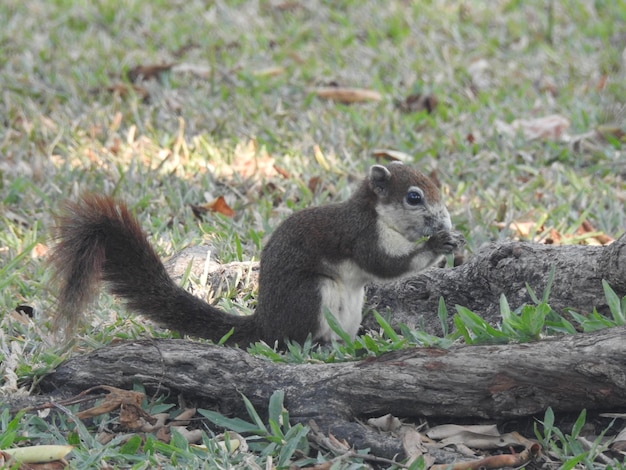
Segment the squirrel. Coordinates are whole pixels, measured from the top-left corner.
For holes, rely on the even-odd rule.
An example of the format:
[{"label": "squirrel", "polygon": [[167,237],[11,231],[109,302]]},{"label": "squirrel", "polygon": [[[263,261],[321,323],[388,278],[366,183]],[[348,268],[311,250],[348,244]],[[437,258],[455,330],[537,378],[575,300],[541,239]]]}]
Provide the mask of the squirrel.
[{"label": "squirrel", "polygon": [[285,346],[287,340],[303,343],[310,334],[313,341],[322,344],[338,338],[327,322],[324,313],[328,308],[346,333],[355,338],[361,322],[365,286],[369,281],[393,280],[425,269],[437,263],[464,243],[463,235],[451,229],[450,216],[437,187],[425,174],[396,162],[386,165],[375,164],[355,192],[344,202],[308,208],[292,214],[277,227],[262,251],[260,262],[259,285],[256,310],[252,315],[229,314],[192,295],[171,279],[138,223],[125,204],[107,196],[86,193],[76,202],[67,201],[56,220],[56,243],[50,258],[59,287],[56,324],[65,322],[69,328],[76,324],[96,294],[99,281],[104,280],[109,291],[123,299],[130,310],[142,314],[163,326],[184,334],[218,341],[231,332],[224,344],[243,347],[258,341]]}]

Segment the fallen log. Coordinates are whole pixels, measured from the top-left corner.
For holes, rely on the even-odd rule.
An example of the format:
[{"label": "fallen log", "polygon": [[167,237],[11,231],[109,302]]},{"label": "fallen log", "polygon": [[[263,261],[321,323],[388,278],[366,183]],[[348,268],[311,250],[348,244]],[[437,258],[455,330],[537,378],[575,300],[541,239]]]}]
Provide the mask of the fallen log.
[{"label": "fallen log", "polygon": [[75,393],[99,384],[129,388],[135,383],[142,383],[152,392],[181,393],[201,407],[218,410],[225,415],[247,417],[240,393],[247,396],[258,410],[265,411],[269,398],[275,390],[285,390],[285,404],[293,421],[306,422],[314,418],[322,429],[359,446],[376,447],[381,438],[353,421],[390,413],[398,417],[477,418],[497,419],[542,414],[549,405],[557,412],[582,410],[614,411],[626,408],[626,328],[619,327],[591,333],[559,337],[532,343],[457,347],[449,350],[418,348],[399,351],[358,362],[331,364],[279,364],[248,355],[245,351],[182,340],[157,340],[119,343],[70,359],[41,381],[42,389]]}]

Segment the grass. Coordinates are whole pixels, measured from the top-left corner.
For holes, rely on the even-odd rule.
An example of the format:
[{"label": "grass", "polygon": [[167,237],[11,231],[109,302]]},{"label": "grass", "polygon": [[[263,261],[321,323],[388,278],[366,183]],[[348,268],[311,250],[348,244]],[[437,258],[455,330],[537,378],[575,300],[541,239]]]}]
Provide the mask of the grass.
[{"label": "grass", "polygon": [[[384,147],[413,155],[411,163],[439,177],[455,226],[466,234],[470,252],[488,241],[512,237],[512,231],[497,228],[494,222],[537,221],[564,234],[573,234],[585,218],[598,230],[615,237],[624,233],[626,192],[624,151],[626,71],[622,55],[626,26],[626,7],[619,2],[553,1],[426,1],[200,2],[114,2],[6,0],[0,6],[0,80],[2,84],[0,150],[0,394],[26,394],[36,379],[68,356],[121,339],[166,334],[125,315],[111,297],[102,295],[73,352],[56,343],[48,325],[55,298],[45,260],[53,214],[63,199],[87,190],[113,193],[129,202],[160,254],[166,257],[189,245],[209,243],[220,262],[258,259],[263,240],[286,215],[303,207],[344,199],[372,162],[371,150]],[[325,360],[348,359],[416,343],[441,344],[454,340],[405,331],[401,337],[361,338],[359,345],[337,345]],[[502,133],[499,123],[560,113],[569,120],[568,139],[546,140]],[[20,418],[18,427],[34,441],[66,442],[72,434],[84,449],[100,449],[86,429],[80,433],[60,419],[52,424],[31,415]],[[372,89],[382,94],[382,101],[348,106],[316,98],[313,88],[335,84]],[[180,64],[157,79],[138,83],[144,89],[125,94],[108,90],[114,85],[130,86],[126,75],[135,65]],[[232,219],[216,215],[197,221],[188,207],[222,195],[236,212]],[[439,104],[434,112],[401,112],[395,104],[417,90],[435,95]],[[119,442],[93,454],[115,466],[139,468]],[[483,334],[467,312],[461,312],[468,342]],[[317,353],[305,347],[293,348],[294,361],[305,361]],[[159,447],[160,465],[175,465],[174,451]],[[537,335],[534,311],[526,312],[528,336]],[[13,312],[18,304],[34,307],[33,319]],[[235,297],[246,308],[253,307],[254,295]],[[6,433],[12,419],[4,413],[0,433]],[[255,161],[268,164],[264,172],[249,169]],[[262,464],[272,454],[255,456]],[[325,158],[314,157],[316,144]],[[573,449],[562,459],[577,458]],[[603,323],[592,315],[589,324]],[[599,128],[604,138],[590,134]],[[286,177],[271,169],[274,163]]]}]

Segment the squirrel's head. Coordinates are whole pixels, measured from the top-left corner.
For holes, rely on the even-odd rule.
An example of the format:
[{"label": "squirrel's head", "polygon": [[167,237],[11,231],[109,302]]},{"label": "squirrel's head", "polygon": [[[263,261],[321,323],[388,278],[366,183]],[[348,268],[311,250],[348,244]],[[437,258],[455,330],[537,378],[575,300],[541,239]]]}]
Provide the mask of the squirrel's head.
[{"label": "squirrel's head", "polygon": [[447,209],[441,198],[439,189],[431,179],[422,173],[398,162],[385,165],[373,165],[370,169],[368,179],[368,185],[376,196],[376,211],[378,215],[378,222],[381,239],[390,240],[396,237],[394,232],[401,236],[408,241],[414,243],[431,236],[440,231],[451,229],[451,220]]}]

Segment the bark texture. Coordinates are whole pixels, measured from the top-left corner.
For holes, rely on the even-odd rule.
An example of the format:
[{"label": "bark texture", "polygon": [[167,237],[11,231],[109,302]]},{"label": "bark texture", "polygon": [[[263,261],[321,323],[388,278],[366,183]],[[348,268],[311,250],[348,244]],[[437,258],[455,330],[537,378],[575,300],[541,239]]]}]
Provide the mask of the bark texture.
[{"label": "bark texture", "polygon": [[396,453],[383,447],[390,444],[355,421],[390,413],[399,417],[476,418],[497,419],[541,414],[550,405],[556,412],[581,410],[616,411],[626,408],[626,328],[620,327],[597,332],[556,338],[533,343],[486,346],[467,346],[446,350],[425,348],[400,351],[359,362],[332,364],[312,364],[296,365],[278,364],[250,356],[245,351],[182,340],[159,340],[119,343],[69,360],[42,381],[42,389],[76,393],[100,383],[128,389],[136,382],[145,384],[150,391],[181,393],[197,402],[199,406],[217,410],[227,415],[247,417],[240,394],[246,395],[258,410],[265,411],[272,392],[280,389],[285,391],[285,404],[293,420],[303,422],[315,419],[323,431],[348,440],[357,447],[372,447],[384,455]]},{"label": "bark texture", "polygon": [[[432,269],[390,285],[371,286],[367,291],[368,307],[375,308],[382,313],[386,311],[392,323],[403,323],[413,327],[418,326],[433,334],[441,334],[441,326],[436,314],[440,296],[444,299],[449,312],[454,313],[456,304],[466,307],[493,324],[500,322],[499,297],[504,294],[513,310],[525,304],[533,303],[525,284],[528,284],[540,298],[546,289],[551,268],[556,268],[549,303],[553,309],[562,314],[571,308],[579,313],[590,313],[594,307],[601,313],[609,313],[601,281],[606,280],[620,297],[626,296],[626,234],[612,244],[607,246],[556,246],[512,241],[490,244],[482,248],[464,264],[453,269]],[[371,327],[375,326],[372,318],[366,318],[364,324]]]},{"label": "bark texture", "polygon": [[417,348],[395,352],[358,362],[331,364],[278,364],[248,355],[245,351],[182,340],[153,340],[115,344],[69,360],[41,382],[46,390],[63,389],[75,392],[102,383],[118,387],[128,387],[139,381],[154,390],[158,387],[181,392],[198,398],[203,406],[214,407],[227,414],[243,411],[240,392],[252,399],[262,410],[274,390],[285,389],[288,409],[294,419],[335,416],[348,419],[372,417],[388,413],[406,417],[468,417],[495,418],[533,415],[550,406],[561,411],[575,411],[583,407],[596,410],[611,410],[626,405],[626,328],[618,327],[597,332],[559,337],[532,343],[458,347],[448,350]]}]

